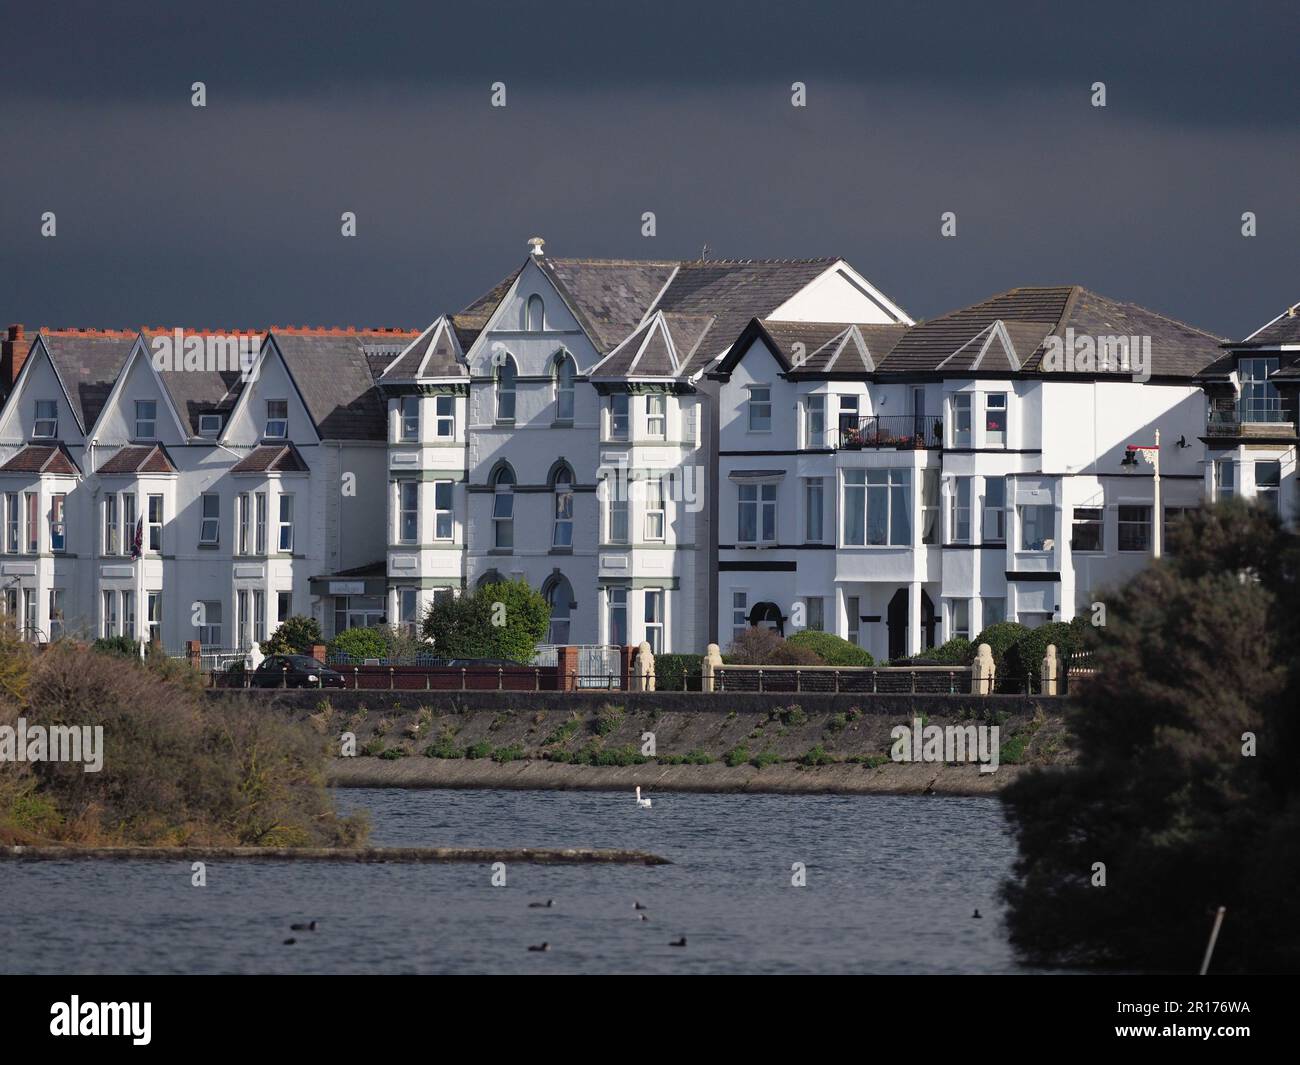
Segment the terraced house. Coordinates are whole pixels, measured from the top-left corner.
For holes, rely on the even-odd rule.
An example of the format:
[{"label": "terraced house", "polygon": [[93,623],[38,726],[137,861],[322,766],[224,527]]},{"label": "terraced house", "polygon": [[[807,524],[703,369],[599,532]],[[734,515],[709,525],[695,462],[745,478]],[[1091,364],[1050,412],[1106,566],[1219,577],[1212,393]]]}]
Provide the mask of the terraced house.
[{"label": "terraced house", "polygon": [[[657,261],[552,258],[536,238],[522,263],[478,300],[418,331],[298,328],[177,334],[186,358],[156,358],[168,331],[8,330],[0,365],[7,397],[0,413],[0,605],[36,641],[69,632],[157,639],[174,652],[193,639],[212,649],[247,649],[292,613],[315,615],[326,635],[383,621],[415,629],[431,601],[498,578],[524,578],[551,604],[550,642],[696,651],[754,625],[832,630],[883,658],[914,652],[1005,618],[1032,624],[1073,617],[1146,563],[1185,508],[1233,494],[1260,499],[1293,517],[1300,336],[1294,307],[1239,344],[1078,286],[1021,287],[920,324],[843,260]],[[250,343],[245,361],[211,360],[241,335]]]},{"label": "terraced house", "polygon": [[[0,491],[14,535],[4,538],[0,574],[5,606],[34,640],[66,633],[159,639],[171,650],[194,638],[213,648],[249,647],[292,613],[315,612],[331,629],[385,618],[387,583],[382,563],[387,457],[383,403],[374,386],[375,373],[409,343],[412,332],[282,329],[252,334],[252,367],[211,368],[202,361],[159,369],[154,341],[172,330],[134,332],[42,330],[30,339],[11,326],[2,363],[11,387],[0,418]],[[200,348],[218,347],[235,334],[185,333]]]},{"label": "terraced house", "polygon": [[[1147,562],[1163,528],[1206,495],[1205,406],[1198,375],[1221,356],[1220,339],[1151,311],[1073,286],[1018,288],[915,326],[753,320],[712,374],[719,382],[719,632],[725,641],[748,625],[763,624],[785,631],[800,624],[833,631],[883,658],[910,654],[1007,618],[1031,625],[1072,618]],[[1122,347],[1135,363],[1150,339],[1150,359],[1138,375],[1084,359],[1052,360],[1051,353],[1085,337],[1097,352]],[[1129,448],[1153,445],[1161,433],[1159,505],[1153,468]]]}]

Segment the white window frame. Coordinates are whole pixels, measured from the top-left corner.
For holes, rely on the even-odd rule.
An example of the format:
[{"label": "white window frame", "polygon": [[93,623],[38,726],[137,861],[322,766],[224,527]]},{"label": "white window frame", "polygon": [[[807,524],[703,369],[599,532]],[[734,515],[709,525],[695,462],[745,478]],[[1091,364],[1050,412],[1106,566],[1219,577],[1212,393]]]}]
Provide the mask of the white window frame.
[{"label": "white window frame", "polygon": [[[220,542],[220,526],[221,522],[220,507],[221,498],[219,493],[210,492],[201,494],[200,509],[200,527],[199,544],[205,546],[218,546]],[[212,503],[211,508],[208,501]]]},{"label": "white window frame", "polygon": [[49,533],[51,553],[58,554],[66,552],[67,548],[67,493],[61,492],[51,493],[49,517]]},{"label": "white window frame", "polygon": [[772,433],[773,405],[771,384],[752,384],[747,387],[746,412],[746,422],[747,432],[765,434]]},{"label": "white window frame", "polygon": [[[984,446],[990,448],[1007,449],[1010,443],[1009,432],[1009,395],[1005,392],[991,392],[985,394],[985,437]],[[1001,439],[996,441],[991,434],[998,432],[989,428],[990,418],[995,417],[999,412],[1002,420]],[[997,406],[996,402],[1000,402],[1001,406]]]},{"label": "white window frame", "polygon": [[644,640],[649,643],[652,654],[662,654],[664,649],[666,606],[666,596],[664,588],[645,588],[643,595]]},{"label": "white window frame", "polygon": [[[777,512],[778,486],[776,481],[741,482],[738,486],[736,543],[750,545],[770,545],[779,542],[778,516]],[[749,510],[753,513],[753,538],[746,538],[746,514]],[[765,535],[770,527],[771,536]],[[752,491],[752,498],[747,497]]]},{"label": "white window frame", "polygon": [[447,394],[439,394],[434,397],[435,415],[435,438],[440,439],[455,439],[455,410],[456,396]]},{"label": "white window frame", "polygon": [[292,554],[294,549],[294,495],[290,493],[279,493],[277,507],[278,513],[277,545],[280,552]]},{"label": "white window frame", "polygon": [[495,368],[494,377],[494,421],[498,424],[514,424],[517,414],[518,368],[511,355],[506,355]]},{"label": "white window frame", "polygon": [[146,535],[142,546],[143,550],[153,554],[161,554],[163,550],[163,531],[165,508],[164,495],[155,493],[151,493],[146,495]]},{"label": "white window frame", "polygon": [[810,394],[805,398],[804,413],[804,448],[809,449],[820,449],[826,447],[826,394]]},{"label": "white window frame", "polygon": [[[968,392],[953,393],[949,398],[950,414],[950,448],[970,448],[974,447],[973,430],[973,409],[972,394]],[[961,428],[964,421],[965,429]]]},{"label": "white window frame", "polygon": [[804,542],[812,544],[825,543],[825,477],[803,478],[804,528]]},{"label": "white window frame", "polygon": [[646,433],[648,439],[661,440],[666,439],[667,413],[667,396],[663,393],[647,393],[646,398]]},{"label": "white window frame", "polygon": [[58,437],[58,404],[56,400],[36,399],[34,405],[33,439],[54,439]]},{"label": "white window frame", "polygon": [[644,537],[647,542],[664,542],[666,538],[666,493],[662,479],[652,478],[645,481],[645,506]]},{"label": "white window frame", "polygon": [[[266,404],[266,420],[264,428],[264,439],[275,440],[281,440],[288,439],[288,399],[267,399]],[[283,413],[277,412],[283,407]]]},{"label": "white window frame", "polygon": [[609,395],[607,406],[608,432],[607,439],[611,442],[626,442],[630,440],[630,395],[625,392],[614,392]]},{"label": "white window frame", "polygon": [[151,441],[157,439],[157,400],[136,399],[134,403],[134,431],[133,440],[142,441]]},{"label": "white window frame", "polygon": [[420,396],[402,396],[399,401],[399,442],[407,443],[418,442],[420,438]]},{"label": "white window frame", "polygon": [[397,543],[409,545],[420,543],[419,490],[420,482],[413,480],[403,480],[398,482],[398,514]]},{"label": "white window frame", "polygon": [[432,484],[434,507],[434,523],[433,538],[437,541],[450,541],[454,539],[455,532],[454,513],[454,482],[450,480],[436,480]]}]

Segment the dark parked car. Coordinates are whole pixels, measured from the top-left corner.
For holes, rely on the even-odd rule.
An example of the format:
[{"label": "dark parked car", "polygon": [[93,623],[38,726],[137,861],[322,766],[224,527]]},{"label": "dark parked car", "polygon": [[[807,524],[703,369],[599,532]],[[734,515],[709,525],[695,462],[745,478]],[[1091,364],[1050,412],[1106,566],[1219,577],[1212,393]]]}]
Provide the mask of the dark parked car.
[{"label": "dark parked car", "polygon": [[304,655],[274,655],[266,658],[252,675],[252,686],[258,687],[321,688],[346,688],[346,680],[342,674],[325,666],[314,658]]}]

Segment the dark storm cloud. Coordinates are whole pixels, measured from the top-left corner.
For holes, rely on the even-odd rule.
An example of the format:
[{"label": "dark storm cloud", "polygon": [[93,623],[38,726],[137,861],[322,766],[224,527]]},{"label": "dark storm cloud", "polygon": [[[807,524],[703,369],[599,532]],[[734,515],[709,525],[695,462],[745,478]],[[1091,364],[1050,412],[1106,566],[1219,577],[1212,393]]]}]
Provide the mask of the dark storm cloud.
[{"label": "dark storm cloud", "polygon": [[[694,257],[706,241],[716,256],[843,255],[916,315],[929,315],[1015,284],[1079,282],[1233,336],[1245,333],[1297,299],[1296,84],[1284,5],[1073,5],[1065,14],[982,5],[548,4],[463,6],[331,4],[288,12],[265,5],[205,5],[200,14],[139,5],[59,7],[7,19],[7,58],[0,68],[0,133],[11,152],[0,178],[0,314],[32,324],[419,324],[480,294],[524,257],[526,237],[540,232],[555,255]],[[488,85],[507,82],[509,107],[489,108]],[[191,81],[208,84],[209,107],[189,107]],[[1259,214],[1260,237],[1240,237],[1242,211]],[[790,107],[789,84],[808,82],[808,108]],[[940,239],[939,215],[957,212],[958,238]],[[339,236],[342,211],[358,213],[359,237]],[[1092,81],[1107,82],[1109,107],[1089,106]],[[40,238],[39,217],[55,210],[59,237]],[[658,237],[640,237],[641,212],[657,213]]]}]

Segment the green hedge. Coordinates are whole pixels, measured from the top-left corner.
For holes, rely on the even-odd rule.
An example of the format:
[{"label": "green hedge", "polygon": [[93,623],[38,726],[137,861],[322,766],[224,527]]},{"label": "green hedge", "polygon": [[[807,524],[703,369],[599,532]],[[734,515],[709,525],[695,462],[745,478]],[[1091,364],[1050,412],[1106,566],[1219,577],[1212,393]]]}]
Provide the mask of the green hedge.
[{"label": "green hedge", "polygon": [[875,666],[874,658],[865,650],[850,642],[831,633],[804,629],[788,638],[787,643],[793,646],[805,648],[818,655],[827,666]]},{"label": "green hedge", "polygon": [[[699,691],[703,656],[696,654],[662,654],[655,657],[655,669],[656,691]],[[683,688],[684,680],[687,687]]]},{"label": "green hedge", "polygon": [[963,637],[955,637],[938,647],[926,649],[915,655],[893,660],[890,664],[921,664],[966,665],[970,663],[974,656],[971,642]]}]

